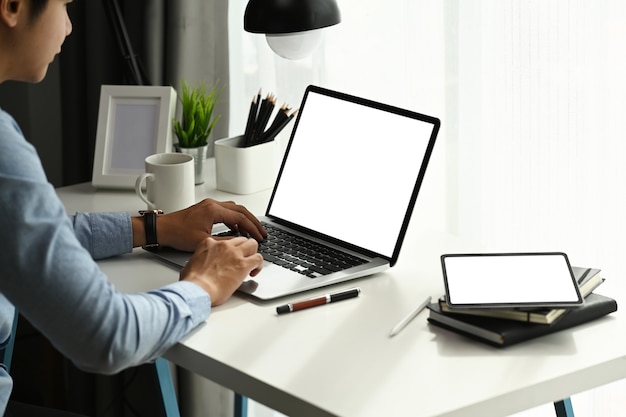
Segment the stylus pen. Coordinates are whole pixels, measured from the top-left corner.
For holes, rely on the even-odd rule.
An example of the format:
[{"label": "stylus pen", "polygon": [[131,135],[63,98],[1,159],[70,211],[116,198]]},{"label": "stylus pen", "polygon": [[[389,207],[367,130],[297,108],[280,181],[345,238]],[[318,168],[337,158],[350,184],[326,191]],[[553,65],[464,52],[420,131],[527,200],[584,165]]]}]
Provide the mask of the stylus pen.
[{"label": "stylus pen", "polygon": [[338,301],[344,300],[357,297],[360,293],[360,288],[354,288],[333,294],[325,294],[325,295],[279,306],[276,309],[277,314],[283,314],[297,311]]},{"label": "stylus pen", "polygon": [[431,301],[431,297],[429,295],[419,306],[400,321],[391,331],[389,336],[392,337],[399,333],[402,329],[418,315]]}]

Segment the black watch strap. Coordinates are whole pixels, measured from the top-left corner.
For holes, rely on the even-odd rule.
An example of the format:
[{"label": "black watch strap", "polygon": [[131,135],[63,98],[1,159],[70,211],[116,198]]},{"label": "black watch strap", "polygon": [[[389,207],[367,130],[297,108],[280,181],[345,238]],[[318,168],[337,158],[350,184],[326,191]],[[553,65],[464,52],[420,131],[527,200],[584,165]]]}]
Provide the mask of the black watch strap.
[{"label": "black watch strap", "polygon": [[159,245],[157,237],[157,230],[156,226],[157,220],[157,215],[163,214],[163,210],[140,210],[139,214],[143,216],[144,220],[144,225],[146,241],[144,248],[151,248],[158,247]]}]

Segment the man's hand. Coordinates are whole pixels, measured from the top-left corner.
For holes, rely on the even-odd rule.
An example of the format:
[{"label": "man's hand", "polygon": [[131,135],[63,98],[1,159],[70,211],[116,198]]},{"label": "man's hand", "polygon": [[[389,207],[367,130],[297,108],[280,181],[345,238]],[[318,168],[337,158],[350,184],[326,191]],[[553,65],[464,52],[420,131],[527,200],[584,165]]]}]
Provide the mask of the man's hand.
[{"label": "man's hand", "polygon": [[[249,212],[246,208],[231,201],[225,202],[220,202],[210,199],[206,199],[190,207],[176,212],[163,215],[157,218],[157,238],[159,244],[180,250],[192,252],[203,239],[211,236],[212,229],[214,224],[223,223],[231,229],[240,233],[244,236],[249,236],[258,241],[262,241],[266,237],[267,233],[257,218]],[[134,246],[141,246],[145,240],[143,230],[143,225],[139,218],[133,218],[138,220],[133,223]],[[136,225],[141,228],[141,232],[135,230]]]},{"label": "man's hand", "polygon": [[263,257],[257,252],[258,244],[255,240],[242,237],[228,238],[212,238],[208,237],[201,241],[193,255],[185,267],[181,270],[180,279],[195,283],[207,291],[211,298],[213,307],[222,304],[233,294],[247,276],[256,276],[260,271],[263,265]]}]

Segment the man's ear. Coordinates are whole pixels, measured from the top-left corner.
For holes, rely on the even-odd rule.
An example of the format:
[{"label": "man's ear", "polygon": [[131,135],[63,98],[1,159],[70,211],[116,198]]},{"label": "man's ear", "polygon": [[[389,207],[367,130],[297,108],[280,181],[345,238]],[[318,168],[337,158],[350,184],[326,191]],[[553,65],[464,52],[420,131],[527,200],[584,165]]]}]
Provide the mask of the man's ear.
[{"label": "man's ear", "polygon": [[25,12],[25,2],[22,0],[0,0],[0,19],[6,24],[11,27],[15,26],[18,22],[18,18],[20,14]]}]

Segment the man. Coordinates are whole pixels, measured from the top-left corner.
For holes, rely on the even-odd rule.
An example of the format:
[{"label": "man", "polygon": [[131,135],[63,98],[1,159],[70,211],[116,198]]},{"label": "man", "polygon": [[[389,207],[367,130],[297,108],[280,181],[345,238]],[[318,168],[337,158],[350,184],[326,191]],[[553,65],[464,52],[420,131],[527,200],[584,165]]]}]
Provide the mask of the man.
[{"label": "man", "polygon": [[[203,201],[187,209],[156,217],[158,244],[196,252],[180,275],[180,281],[155,291],[139,294],[120,294],[108,282],[93,260],[129,252],[147,242],[143,217],[132,217],[127,213],[78,213],[68,218],[52,186],[48,182],[35,150],[25,139],[12,117],[0,110],[0,302],[0,344],[8,340],[15,307],[65,355],[81,368],[93,372],[112,373],[156,358],[209,316],[211,306],[225,302],[248,275],[254,276],[262,269],[263,258],[257,251],[257,243],[267,234],[256,218],[243,207],[230,202]],[[0,83],[10,80],[40,82],[72,28],[66,9],[69,0],[0,0]],[[221,222],[253,238],[216,239],[210,237],[213,224]],[[13,382],[5,369],[0,369],[0,414],[5,411]]]}]

